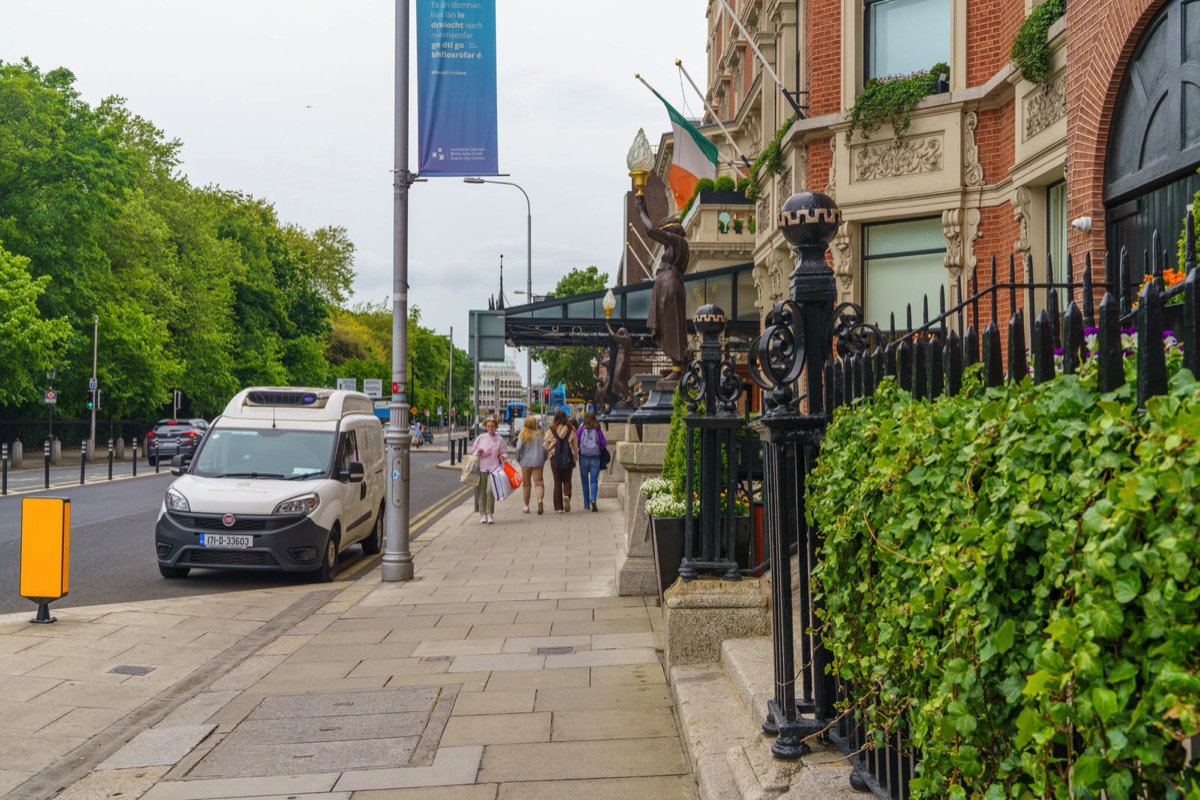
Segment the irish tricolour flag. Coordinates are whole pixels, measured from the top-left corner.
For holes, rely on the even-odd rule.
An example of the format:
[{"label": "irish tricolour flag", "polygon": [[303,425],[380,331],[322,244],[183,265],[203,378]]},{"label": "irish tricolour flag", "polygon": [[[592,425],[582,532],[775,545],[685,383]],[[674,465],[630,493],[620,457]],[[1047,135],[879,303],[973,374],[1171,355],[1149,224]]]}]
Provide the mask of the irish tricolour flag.
[{"label": "irish tricolour flag", "polygon": [[715,179],[718,157],[718,148],[704,136],[655,90],[650,89],[666,108],[672,122],[674,149],[669,181],[677,207],[681,209],[693,195],[697,181],[701,178]]}]

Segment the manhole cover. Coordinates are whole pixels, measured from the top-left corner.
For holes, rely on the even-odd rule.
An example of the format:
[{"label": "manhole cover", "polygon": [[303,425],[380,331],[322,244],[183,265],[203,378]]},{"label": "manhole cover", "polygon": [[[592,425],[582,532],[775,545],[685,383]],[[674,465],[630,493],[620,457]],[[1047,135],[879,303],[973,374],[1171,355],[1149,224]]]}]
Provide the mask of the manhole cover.
[{"label": "manhole cover", "polygon": [[456,699],[458,686],[444,687],[415,687],[393,690],[315,694],[274,695],[266,697],[223,740],[190,771],[189,778],[257,777],[293,774],[300,763],[304,772],[336,772],[345,770],[429,766]]},{"label": "manhole cover", "polygon": [[570,654],[575,652],[575,648],[571,646],[560,646],[556,647],[541,647],[537,648],[537,655],[563,655]]},{"label": "manhole cover", "polygon": [[144,676],[154,671],[154,667],[147,666],[125,665],[119,665],[107,671],[110,673],[137,676]]}]

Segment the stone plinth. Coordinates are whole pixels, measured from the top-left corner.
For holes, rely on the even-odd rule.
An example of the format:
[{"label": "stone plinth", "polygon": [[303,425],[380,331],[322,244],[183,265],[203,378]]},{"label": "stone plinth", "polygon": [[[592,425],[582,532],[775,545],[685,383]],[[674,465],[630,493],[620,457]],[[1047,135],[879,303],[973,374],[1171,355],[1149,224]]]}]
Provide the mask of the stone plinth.
[{"label": "stone plinth", "polygon": [[728,581],[701,578],[690,581],[677,580],[665,593],[666,655],[668,669],[678,665],[717,662],[720,658],[722,644],[724,640],[769,635],[771,620],[769,595],[758,579]]},{"label": "stone plinth", "polygon": [[622,421],[618,424],[604,424],[607,448],[612,456],[607,470],[600,473],[600,483],[598,491],[599,498],[618,498],[619,490],[626,478],[626,472],[622,464],[615,456],[618,445],[625,439],[626,423]]},{"label": "stone plinth", "polygon": [[658,595],[658,585],[653,560],[653,544],[648,534],[649,528],[640,487],[646,479],[660,476],[664,457],[669,426],[665,424],[643,425],[639,436],[637,425],[626,424],[622,440],[617,444],[613,464],[623,471],[624,479],[617,494],[623,503],[625,518],[625,542],[617,556],[616,583],[618,595]]}]

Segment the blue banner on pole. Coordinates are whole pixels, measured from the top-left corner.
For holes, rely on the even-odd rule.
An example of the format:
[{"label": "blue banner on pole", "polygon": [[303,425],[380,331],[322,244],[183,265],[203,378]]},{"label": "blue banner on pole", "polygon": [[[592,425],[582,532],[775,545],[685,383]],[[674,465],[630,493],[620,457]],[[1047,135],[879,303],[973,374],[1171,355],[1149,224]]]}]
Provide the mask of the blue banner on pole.
[{"label": "blue banner on pole", "polygon": [[417,0],[418,171],[421,176],[469,176],[498,174],[497,123],[495,0]]}]

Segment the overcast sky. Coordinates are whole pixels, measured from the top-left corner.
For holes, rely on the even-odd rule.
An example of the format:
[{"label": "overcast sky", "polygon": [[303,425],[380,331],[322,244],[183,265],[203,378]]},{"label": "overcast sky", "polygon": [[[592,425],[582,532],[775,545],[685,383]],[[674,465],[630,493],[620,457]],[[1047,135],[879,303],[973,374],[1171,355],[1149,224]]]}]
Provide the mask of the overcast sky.
[{"label": "overcast sky", "polygon": [[[192,183],[239,190],[273,201],[281,219],[312,229],[328,225],[344,225],[357,248],[355,299],[379,302],[390,298],[393,271],[394,3],[386,0],[218,0],[187,4],[160,0],[0,0],[0,61],[28,57],[43,70],[64,66],[75,74],[82,97],[92,105],[109,95],[124,96],[130,109],[182,141],[183,171]],[[678,57],[699,86],[705,87],[705,4],[699,0],[609,0],[603,3],[497,0],[499,167],[530,196],[532,211],[532,276],[534,293],[546,293],[572,268],[596,265],[614,280],[621,253],[623,194],[629,184],[624,156],[640,126],[656,146],[669,121],[663,106],[633,76],[637,71],[687,116],[700,116],[701,102],[673,64]],[[465,185],[460,178],[436,178],[415,185],[410,194],[409,303],[421,309],[422,322],[466,345],[469,308],[483,308],[498,288],[500,254],[504,255],[505,296],[517,303],[526,283],[526,201],[511,186]],[[410,169],[416,169],[416,69],[412,73]],[[514,359],[524,373],[524,353]]]}]

